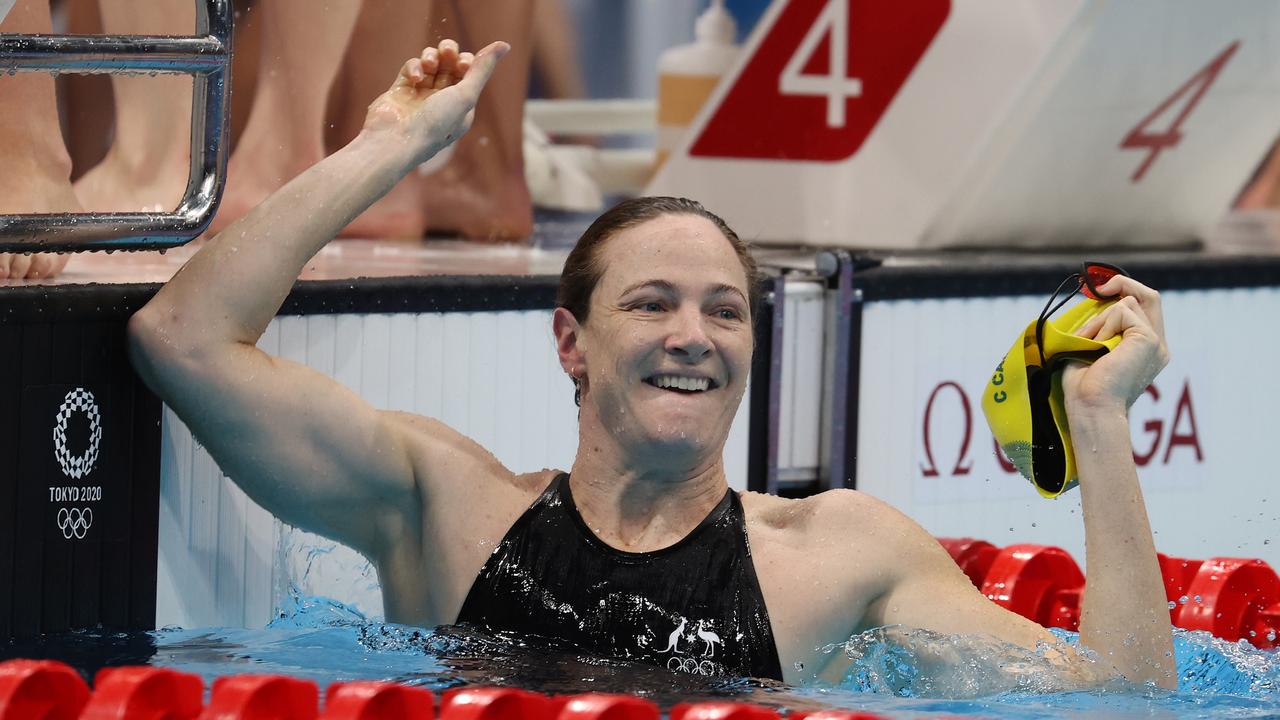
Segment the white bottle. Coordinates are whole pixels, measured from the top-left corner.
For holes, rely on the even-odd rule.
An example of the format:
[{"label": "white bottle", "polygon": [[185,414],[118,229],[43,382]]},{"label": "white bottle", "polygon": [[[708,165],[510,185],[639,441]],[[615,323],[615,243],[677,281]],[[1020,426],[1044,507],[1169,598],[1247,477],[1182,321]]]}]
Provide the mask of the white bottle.
[{"label": "white bottle", "polygon": [[657,150],[656,167],[660,167],[668,155],[679,147],[686,130],[716,86],[721,76],[732,67],[737,58],[739,47],[735,42],[737,31],[736,23],[724,5],[723,0],[713,0],[711,5],[695,22],[695,43],[670,48],[661,54],[658,61]]}]

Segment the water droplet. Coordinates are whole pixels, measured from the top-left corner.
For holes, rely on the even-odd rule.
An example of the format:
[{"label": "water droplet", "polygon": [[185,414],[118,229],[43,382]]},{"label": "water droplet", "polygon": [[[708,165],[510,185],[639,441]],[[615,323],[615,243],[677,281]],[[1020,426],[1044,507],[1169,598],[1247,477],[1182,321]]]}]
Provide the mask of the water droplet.
[{"label": "water droplet", "polygon": [[1184,595],[1178,599],[1178,603],[1182,605],[1185,605],[1189,600],[1188,596]]},{"label": "water droplet", "polygon": [[1173,601],[1169,601],[1168,604],[1168,608],[1172,610],[1173,609],[1177,607],[1177,604]]}]

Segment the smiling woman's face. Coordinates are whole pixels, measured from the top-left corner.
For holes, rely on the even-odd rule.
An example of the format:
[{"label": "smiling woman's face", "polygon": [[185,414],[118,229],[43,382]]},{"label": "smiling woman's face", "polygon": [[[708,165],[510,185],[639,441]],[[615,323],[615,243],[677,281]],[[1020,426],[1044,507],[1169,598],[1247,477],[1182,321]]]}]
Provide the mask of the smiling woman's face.
[{"label": "smiling woman's face", "polygon": [[579,330],[577,342],[586,370],[582,402],[621,446],[648,454],[657,453],[674,464],[684,465],[720,452],[745,388],[753,344],[746,272],[727,238],[708,220],[693,214],[665,215],[620,232],[607,240],[598,257],[603,274],[591,297],[589,319]]}]

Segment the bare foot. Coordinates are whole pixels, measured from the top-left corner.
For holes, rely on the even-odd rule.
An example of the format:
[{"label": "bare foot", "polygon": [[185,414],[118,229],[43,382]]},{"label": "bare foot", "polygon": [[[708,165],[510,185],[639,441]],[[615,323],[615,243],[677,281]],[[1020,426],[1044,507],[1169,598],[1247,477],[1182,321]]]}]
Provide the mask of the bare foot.
[{"label": "bare foot", "polygon": [[339,233],[339,237],[370,239],[405,238],[418,239],[422,237],[428,224],[422,201],[424,178],[416,172],[411,172],[395,185],[391,191],[358,217]]},{"label": "bare foot", "polygon": [[[40,174],[5,173],[6,180],[0,178],[0,214],[53,213],[65,213],[82,212],[81,207],[68,180],[45,177]],[[0,279],[46,278],[55,276],[65,267],[70,255],[49,253],[0,253]]]},{"label": "bare foot", "polygon": [[422,199],[430,232],[457,235],[475,241],[497,243],[527,241],[533,230],[532,204],[522,169],[517,169],[516,173],[492,177],[471,170],[456,158],[440,170],[424,178]]},{"label": "bare foot", "polygon": [[189,167],[186,155],[168,162],[156,164],[142,163],[132,167],[114,147],[105,159],[82,176],[75,184],[75,193],[86,210],[96,212],[170,212],[176,208],[183,196],[189,176]]}]

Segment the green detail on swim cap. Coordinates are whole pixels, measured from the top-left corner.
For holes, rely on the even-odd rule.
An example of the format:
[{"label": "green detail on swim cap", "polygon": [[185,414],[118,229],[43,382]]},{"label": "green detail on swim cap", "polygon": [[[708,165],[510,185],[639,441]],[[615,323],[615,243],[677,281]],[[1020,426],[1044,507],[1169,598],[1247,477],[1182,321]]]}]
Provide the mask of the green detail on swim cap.
[{"label": "green detail on swim cap", "polygon": [[1001,446],[1005,455],[1022,476],[1029,480],[1033,479],[1032,466],[1032,444],[1024,441],[1014,441]]}]

